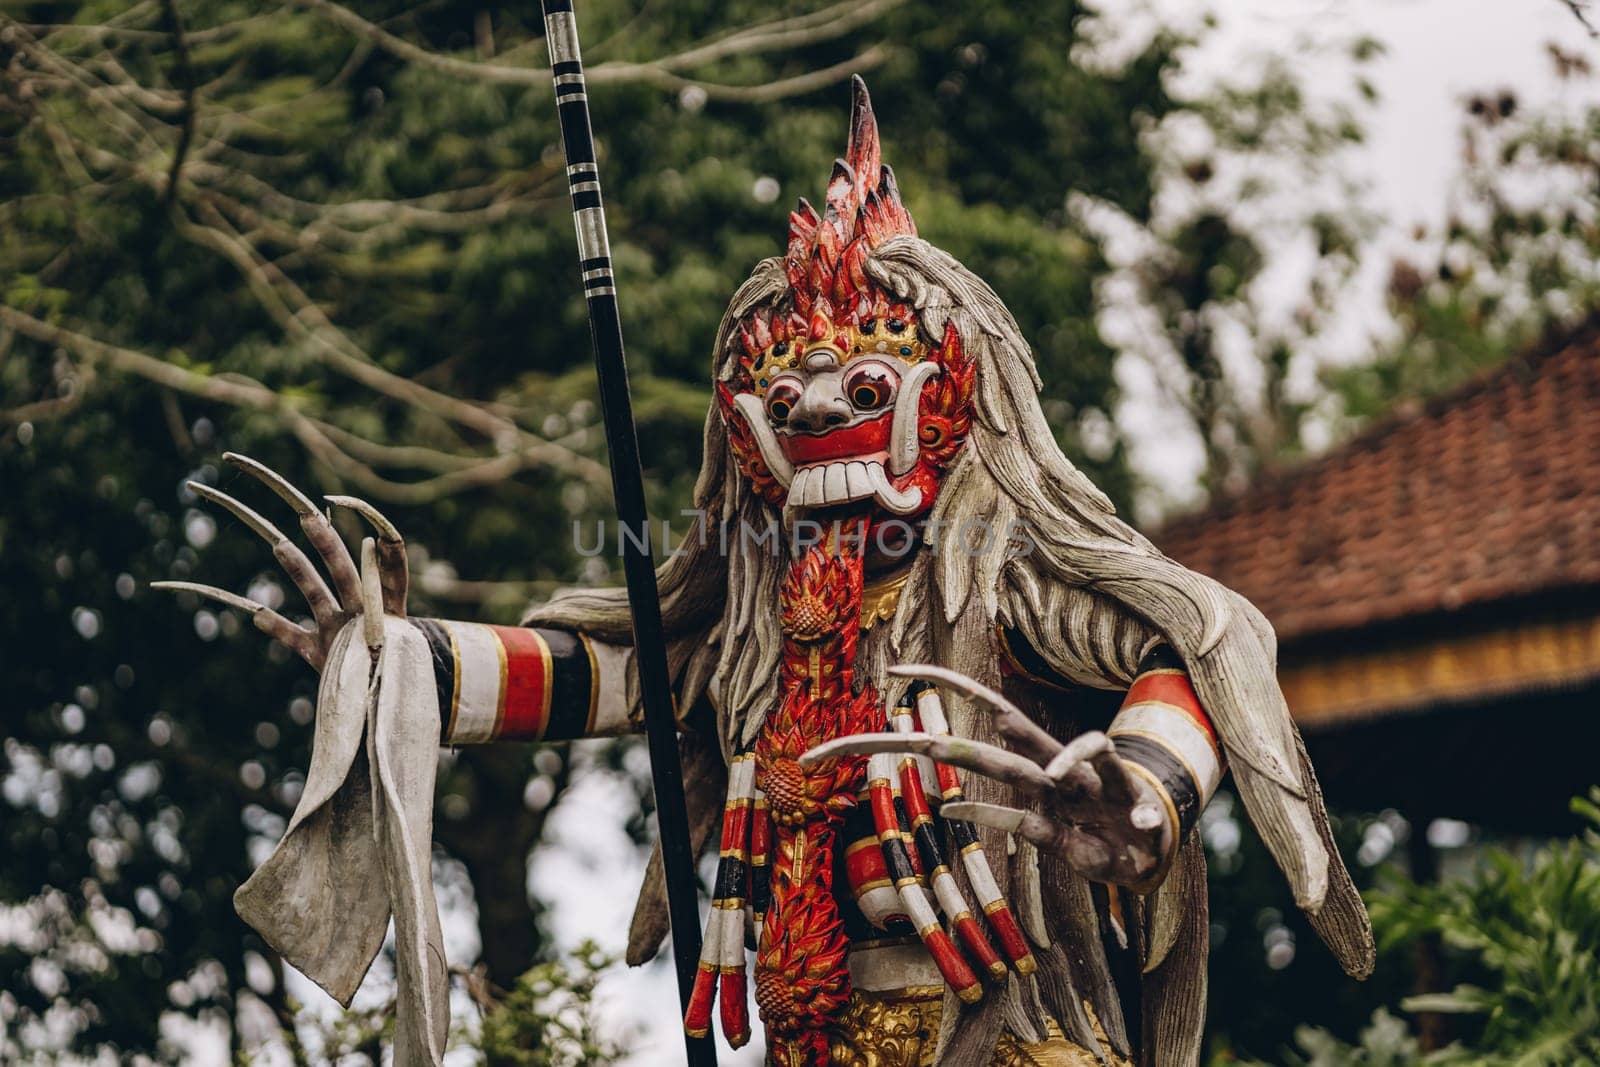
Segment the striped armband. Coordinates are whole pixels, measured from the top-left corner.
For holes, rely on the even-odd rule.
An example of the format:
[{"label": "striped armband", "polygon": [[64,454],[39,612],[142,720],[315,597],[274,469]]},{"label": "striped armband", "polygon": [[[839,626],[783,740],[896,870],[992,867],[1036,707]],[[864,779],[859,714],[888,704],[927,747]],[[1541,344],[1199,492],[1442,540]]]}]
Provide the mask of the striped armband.
[{"label": "striped armband", "polygon": [[429,641],[440,708],[442,746],[508,741],[554,741],[628,731],[625,650],[590,639],[587,635],[557,630],[414,618],[413,623]]},{"label": "striped armband", "polygon": [[1180,658],[1164,644],[1146,654],[1121,708],[1107,731],[1119,757],[1155,786],[1167,808],[1174,831],[1173,843],[1181,843],[1218,787],[1226,767],[1212,723],[1200,705]]}]

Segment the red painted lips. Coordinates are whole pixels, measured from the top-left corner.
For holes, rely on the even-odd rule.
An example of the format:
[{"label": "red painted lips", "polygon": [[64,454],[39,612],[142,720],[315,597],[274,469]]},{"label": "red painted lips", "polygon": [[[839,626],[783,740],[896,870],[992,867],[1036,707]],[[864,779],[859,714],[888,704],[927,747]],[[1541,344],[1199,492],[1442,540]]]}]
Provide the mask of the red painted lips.
[{"label": "red painted lips", "polygon": [[892,409],[870,420],[818,434],[807,433],[779,434],[779,440],[787,457],[797,468],[811,464],[842,459],[864,458],[887,452],[894,413]]}]

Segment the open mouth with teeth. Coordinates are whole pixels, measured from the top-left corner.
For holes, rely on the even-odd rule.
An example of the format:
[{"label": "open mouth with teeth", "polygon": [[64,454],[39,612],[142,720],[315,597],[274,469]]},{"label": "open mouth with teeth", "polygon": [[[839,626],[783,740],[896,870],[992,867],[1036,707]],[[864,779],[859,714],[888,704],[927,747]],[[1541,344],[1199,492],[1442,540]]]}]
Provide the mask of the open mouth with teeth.
[{"label": "open mouth with teeth", "polygon": [[921,509],[929,499],[912,474],[919,456],[918,421],[922,387],[940,372],[936,363],[922,363],[895,374],[890,388],[882,397],[883,409],[857,412],[841,425],[810,427],[777,406],[785,394],[775,390],[764,399],[747,392],[728,399],[744,418],[763,460],[777,484],[785,490],[785,512],[834,507],[869,500],[894,515],[910,515]]},{"label": "open mouth with teeth", "polygon": [[829,507],[871,498],[888,510],[900,515],[910,514],[918,509],[922,502],[923,492],[914,486],[903,489],[895,488],[880,458],[840,461],[803,467],[795,470],[789,489],[786,505],[789,509]]}]

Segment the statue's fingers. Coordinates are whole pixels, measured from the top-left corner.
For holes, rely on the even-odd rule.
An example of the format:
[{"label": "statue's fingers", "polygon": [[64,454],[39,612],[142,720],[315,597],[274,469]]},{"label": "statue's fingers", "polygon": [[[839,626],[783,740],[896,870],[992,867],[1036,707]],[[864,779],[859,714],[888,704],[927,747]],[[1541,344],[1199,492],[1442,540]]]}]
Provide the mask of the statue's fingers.
[{"label": "statue's fingers", "polygon": [[1102,786],[1093,758],[1110,748],[1109,739],[1100,731],[1092,731],[1075,737],[1045,766],[1045,773],[1054,783],[1056,794],[1065,801],[1098,801],[1102,795]]},{"label": "statue's fingers", "polygon": [[150,588],[165,591],[188,592],[213,600],[248,614],[256,628],[289,648],[304,658],[314,669],[321,670],[324,658],[315,633],[294,623],[265,605],[217,587],[183,581],[159,581],[150,583]]},{"label": "statue's fingers", "polygon": [[1058,752],[1044,768],[1045,774],[1061,786],[1087,786],[1095,783],[1097,777],[1090,762],[1096,755],[1111,748],[1109,738],[1101,731],[1090,731],[1075,737]]},{"label": "statue's fingers", "polygon": [[902,664],[889,668],[890,673],[930,682],[960,693],[989,707],[995,714],[996,727],[1001,735],[1015,750],[1039,764],[1045,764],[1063,748],[1062,744],[1040,727],[1017,706],[1000,693],[954,670],[927,664]]},{"label": "statue's fingers", "polygon": [[372,525],[379,535],[376,544],[377,561],[382,589],[384,610],[389,614],[404,617],[408,592],[409,572],[404,540],[399,530],[374,506],[360,498],[330,494],[324,498],[329,504],[347,508],[355,512]]},{"label": "statue's fingers", "polygon": [[[271,545],[273,554],[288,576],[305,597],[319,628],[331,625],[339,614],[340,608],[327,584],[308,558],[281,530],[254,510],[225,493],[191,480],[187,486],[199,496],[226,509]],[[359,604],[359,584],[356,599]]]},{"label": "statue's fingers", "polygon": [[1139,791],[1125,762],[1116,754],[1114,744],[1108,739],[1108,747],[1095,752],[1089,760],[1100,783],[1101,795],[1110,803],[1122,805],[1132,805],[1139,799]]},{"label": "statue's fingers", "polygon": [[369,537],[363,539],[361,547],[362,609],[362,620],[365,639],[369,649],[378,650],[383,644],[384,626],[381,582],[379,577],[374,539]]},{"label": "statue's fingers", "polygon": [[882,753],[912,753],[928,756],[940,762],[965,768],[1034,792],[1048,791],[1054,786],[1038,765],[1018,754],[996,746],[950,735],[937,735],[913,732],[854,735],[829,741],[810,750],[800,758],[801,766],[808,766],[844,755],[872,755]]},{"label": "statue's fingers", "polygon": [[222,455],[225,461],[258,480],[295,510],[308,541],[327,567],[342,606],[348,612],[356,612],[360,596],[360,585],[356,566],[349,549],[322,511],[303,493],[286,479],[258,461],[238,453],[229,452]]},{"label": "statue's fingers", "polygon": [[1070,828],[1047,815],[1001,805],[969,801],[948,801],[941,806],[940,815],[945,818],[968,821],[1018,834],[1042,849],[1054,850],[1059,848]]}]

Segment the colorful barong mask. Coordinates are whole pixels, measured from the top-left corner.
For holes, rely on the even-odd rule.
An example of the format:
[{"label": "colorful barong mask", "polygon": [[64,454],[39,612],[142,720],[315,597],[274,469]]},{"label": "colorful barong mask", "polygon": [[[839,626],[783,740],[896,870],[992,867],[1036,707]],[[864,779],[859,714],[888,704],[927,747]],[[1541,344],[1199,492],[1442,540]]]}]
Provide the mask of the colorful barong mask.
[{"label": "colorful barong mask", "polygon": [[764,499],[789,511],[857,505],[902,517],[924,515],[932,506],[943,471],[961,447],[969,426],[974,370],[952,325],[936,338],[924,335],[911,305],[873,282],[864,268],[871,250],[893,237],[917,235],[915,225],[902,202],[891,168],[882,164],[876,123],[864,87],[856,93],[846,157],[836,161],[821,216],[804,198],[790,218],[790,235],[784,266],[789,288],[780,302],[751,313],[738,329],[742,353],[732,374],[716,386],[732,447],[744,474]]}]

